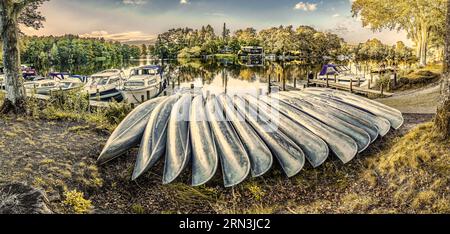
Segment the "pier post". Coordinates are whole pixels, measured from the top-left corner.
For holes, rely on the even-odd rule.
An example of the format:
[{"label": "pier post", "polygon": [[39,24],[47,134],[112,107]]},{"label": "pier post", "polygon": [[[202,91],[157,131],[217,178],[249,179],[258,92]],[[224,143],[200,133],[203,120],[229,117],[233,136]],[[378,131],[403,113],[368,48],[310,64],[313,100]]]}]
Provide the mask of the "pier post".
[{"label": "pier post", "polygon": [[327,74],[326,83],[326,87],[329,88],[329,81],[328,76]]},{"label": "pier post", "polygon": [[129,104],[131,105],[131,109],[134,109],[135,108],[135,104],[133,103]]},{"label": "pier post", "polygon": [[100,93],[98,87],[96,90],[96,97],[97,101],[100,101]]},{"label": "pier post", "polygon": [[144,103],[145,99],[145,96],[143,95],[141,95],[141,103]]},{"label": "pier post", "polygon": [[271,74],[269,74],[268,79],[268,94],[272,93],[271,92]]},{"label": "pier post", "polygon": [[350,79],[350,92],[353,93],[353,79]]},{"label": "pier post", "polygon": [[60,97],[60,101],[61,105],[63,105],[65,101],[64,93],[61,86],[60,88],[59,86]]},{"label": "pier post", "polygon": [[337,83],[337,74],[334,74],[334,83]]},{"label": "pier post", "polygon": [[150,100],[150,92],[148,89],[146,92],[147,100]]},{"label": "pier post", "polygon": [[382,83],[380,88],[381,90],[380,89],[381,92],[381,96],[384,96],[384,86]]},{"label": "pier post", "polygon": [[394,73],[394,89],[397,85],[397,71],[395,68]]},{"label": "pier post", "polygon": [[91,106],[90,99],[90,95],[89,91],[86,91],[88,107],[88,112],[91,112]]},{"label": "pier post", "polygon": [[307,80],[306,87],[309,87],[310,85],[310,77],[308,72],[307,76]]},{"label": "pier post", "polygon": [[358,87],[362,86],[361,85],[361,80],[359,76],[358,77]]},{"label": "pier post", "polygon": [[294,87],[296,90],[297,86],[297,80],[295,76],[294,78]]}]

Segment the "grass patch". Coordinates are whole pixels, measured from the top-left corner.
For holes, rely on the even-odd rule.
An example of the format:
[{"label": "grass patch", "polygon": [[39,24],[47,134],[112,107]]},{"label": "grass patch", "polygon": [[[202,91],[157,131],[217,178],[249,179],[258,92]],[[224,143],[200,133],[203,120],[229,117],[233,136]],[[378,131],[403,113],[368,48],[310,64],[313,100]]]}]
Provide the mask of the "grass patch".
[{"label": "grass patch", "polygon": [[91,201],[84,198],[84,194],[75,190],[71,191],[68,191],[64,193],[65,199],[63,203],[70,211],[76,214],[83,214],[90,213],[93,207],[92,208],[92,203]]},{"label": "grass patch", "polygon": [[443,72],[442,65],[428,65],[428,66],[416,70],[408,71],[401,72],[397,83],[396,90],[404,90],[420,88],[425,86],[431,83],[433,83],[439,80]]},{"label": "grass patch", "polygon": [[[38,101],[32,98],[27,102],[29,114],[34,117],[37,118],[52,120],[67,120],[72,121],[85,122],[97,129],[104,130],[113,131],[115,128],[126,116],[132,110],[130,105],[123,103],[111,102],[107,108],[102,109],[90,110],[87,94],[82,93],[73,91],[74,92],[66,92],[62,94],[58,92],[52,94],[49,101],[44,103]],[[83,127],[76,127],[73,129],[69,129],[69,131],[79,132],[84,130]]]},{"label": "grass patch", "polygon": [[[449,180],[450,164],[447,162],[450,157],[450,140],[443,141],[435,131],[432,123],[427,123],[417,127],[403,137],[395,140],[392,147],[379,153],[370,163],[370,170],[374,170],[393,195],[393,202],[397,205],[402,207],[406,212],[417,213],[446,213],[450,212],[449,206],[450,200],[450,193],[448,185]],[[439,205],[433,205],[438,203],[439,200]]]}]

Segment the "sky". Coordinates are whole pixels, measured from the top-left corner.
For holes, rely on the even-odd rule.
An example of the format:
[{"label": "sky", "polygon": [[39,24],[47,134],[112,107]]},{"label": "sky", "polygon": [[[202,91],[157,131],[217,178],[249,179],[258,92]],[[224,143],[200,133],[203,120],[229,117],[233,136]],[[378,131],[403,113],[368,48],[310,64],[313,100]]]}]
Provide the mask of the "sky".
[{"label": "sky", "polygon": [[371,38],[377,38],[388,44],[393,44],[401,39],[411,46],[411,42],[406,37],[406,33],[386,30],[381,32],[373,33],[369,28],[363,28],[360,19],[352,17],[351,10],[351,0],[213,0],[51,0],[43,5],[40,10],[46,18],[43,28],[36,31],[32,29],[22,29],[29,35],[52,35],[77,34],[87,37],[102,37],[123,42],[148,42],[154,40],[158,34],[171,28],[182,27],[198,28],[209,23],[216,29],[216,33],[220,33],[224,22],[232,31],[242,28],[253,27],[259,30],[280,25],[309,25],[319,30],[336,33],[350,43],[356,43],[363,42]]}]

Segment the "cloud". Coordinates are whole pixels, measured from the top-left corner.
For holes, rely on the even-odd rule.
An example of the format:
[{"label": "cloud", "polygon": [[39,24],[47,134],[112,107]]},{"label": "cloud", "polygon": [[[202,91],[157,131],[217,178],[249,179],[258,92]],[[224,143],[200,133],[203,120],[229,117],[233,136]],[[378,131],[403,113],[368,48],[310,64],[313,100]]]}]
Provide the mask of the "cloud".
[{"label": "cloud", "polygon": [[297,3],[294,7],[295,10],[312,11],[318,10],[317,9],[317,4],[313,3],[305,2],[307,3],[303,2],[298,2],[300,3]]},{"label": "cloud", "polygon": [[180,0],[180,4],[190,4],[189,0]]},{"label": "cloud", "polygon": [[340,14],[335,14],[331,17],[335,18],[340,17]]},{"label": "cloud", "polygon": [[89,33],[87,33],[80,35],[80,37],[87,38],[104,38],[105,40],[118,41],[124,43],[136,41],[141,41],[152,40],[156,38],[156,36],[154,35],[146,34],[140,31],[133,31],[118,33],[112,33],[112,34],[106,31],[102,30],[98,31],[94,31]]},{"label": "cloud", "polygon": [[147,3],[147,1],[145,0],[122,0],[122,3],[126,5],[142,5]]}]

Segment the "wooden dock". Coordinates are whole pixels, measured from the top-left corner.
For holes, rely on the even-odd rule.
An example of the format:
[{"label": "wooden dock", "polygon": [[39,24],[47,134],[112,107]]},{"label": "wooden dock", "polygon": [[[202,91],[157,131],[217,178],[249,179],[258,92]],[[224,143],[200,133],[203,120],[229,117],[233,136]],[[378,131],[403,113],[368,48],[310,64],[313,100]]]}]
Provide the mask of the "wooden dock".
[{"label": "wooden dock", "polygon": [[309,86],[314,85],[324,87],[333,88],[354,93],[357,93],[365,95],[373,94],[374,95],[380,95],[384,97],[388,97],[393,96],[393,93],[387,92],[385,92],[383,87],[382,85],[380,90],[376,90],[358,87],[351,82],[348,85],[328,80],[329,81],[325,80],[311,79],[312,80],[308,80],[308,82],[307,86]]}]

